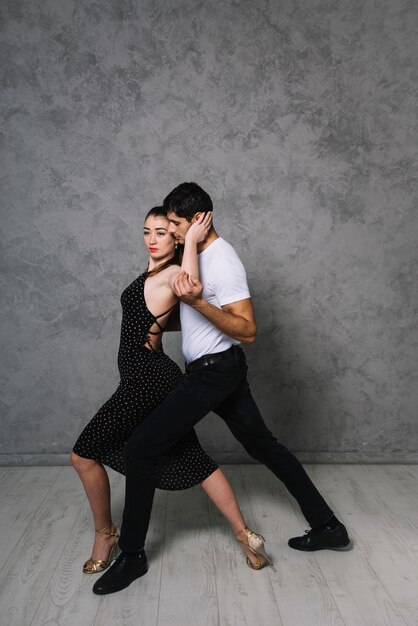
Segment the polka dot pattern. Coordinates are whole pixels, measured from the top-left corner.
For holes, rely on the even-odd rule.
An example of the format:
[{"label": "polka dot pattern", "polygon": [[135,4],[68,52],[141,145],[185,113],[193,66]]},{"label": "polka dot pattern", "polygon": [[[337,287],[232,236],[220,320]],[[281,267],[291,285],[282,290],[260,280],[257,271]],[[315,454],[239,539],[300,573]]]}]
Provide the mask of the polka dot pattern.
[{"label": "polka dot pattern", "polygon": [[[147,276],[145,272],[129,285],[122,294],[121,299],[123,313],[118,363],[121,379],[118,388],[83,430],[74,447],[74,452],[80,456],[96,460],[123,474],[125,473],[123,454],[124,445],[134,430],[179,382],[183,375],[179,367],[162,350],[154,351],[145,347],[150,327],[155,327],[156,319],[146,306],[144,295],[144,284]],[[201,447],[195,432],[193,429],[171,448],[160,462],[156,485],[159,489],[178,490],[189,488],[199,483],[216,470],[217,466]]]}]

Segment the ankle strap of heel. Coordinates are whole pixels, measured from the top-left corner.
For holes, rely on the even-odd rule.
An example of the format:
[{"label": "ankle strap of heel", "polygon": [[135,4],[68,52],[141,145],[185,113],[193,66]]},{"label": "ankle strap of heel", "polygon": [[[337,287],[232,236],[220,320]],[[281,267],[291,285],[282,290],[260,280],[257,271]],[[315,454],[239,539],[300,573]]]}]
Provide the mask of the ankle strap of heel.
[{"label": "ankle strap of heel", "polygon": [[118,526],[112,523],[112,524],[106,527],[99,529],[95,529],[95,532],[109,536],[119,537],[119,530]]}]

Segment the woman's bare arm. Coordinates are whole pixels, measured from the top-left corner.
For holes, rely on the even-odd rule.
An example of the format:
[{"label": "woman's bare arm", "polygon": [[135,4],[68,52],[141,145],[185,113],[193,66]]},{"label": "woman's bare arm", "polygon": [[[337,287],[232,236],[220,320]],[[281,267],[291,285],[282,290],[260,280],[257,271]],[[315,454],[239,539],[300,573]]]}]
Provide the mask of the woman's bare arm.
[{"label": "woman's bare arm", "polygon": [[181,266],[181,270],[199,279],[199,270],[197,254],[197,245],[205,239],[212,225],[212,213],[208,211],[208,213],[200,215],[190,227],[186,235],[182,262]]}]

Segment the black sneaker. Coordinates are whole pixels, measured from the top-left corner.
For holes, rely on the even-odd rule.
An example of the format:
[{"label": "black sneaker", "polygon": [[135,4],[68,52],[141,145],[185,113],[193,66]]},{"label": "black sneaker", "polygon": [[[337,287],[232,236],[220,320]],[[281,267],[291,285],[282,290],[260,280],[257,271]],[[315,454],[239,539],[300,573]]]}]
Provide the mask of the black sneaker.
[{"label": "black sneaker", "polygon": [[350,541],[346,528],[342,523],[338,523],[335,527],[331,528],[332,527],[323,526],[306,531],[304,536],[291,538],[288,542],[288,544],[291,548],[304,551],[314,551],[323,549],[340,550],[346,550],[351,548]]},{"label": "black sneaker", "polygon": [[133,581],[147,573],[147,561],[145,553],[142,549],[138,554],[133,555],[122,552],[115,561],[114,563],[98,581],[93,585],[93,592],[98,595],[103,595],[113,593],[121,590],[130,585]]}]

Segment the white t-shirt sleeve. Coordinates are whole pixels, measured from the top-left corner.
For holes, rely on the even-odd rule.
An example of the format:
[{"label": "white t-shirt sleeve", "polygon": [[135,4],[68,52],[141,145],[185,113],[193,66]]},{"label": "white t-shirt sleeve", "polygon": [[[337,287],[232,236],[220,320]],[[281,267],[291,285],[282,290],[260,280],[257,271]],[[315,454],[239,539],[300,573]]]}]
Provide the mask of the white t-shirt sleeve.
[{"label": "white t-shirt sleeve", "polygon": [[229,256],[220,255],[216,260],[216,269],[215,274],[211,281],[212,287],[220,306],[222,306],[251,297],[249,291],[245,269],[238,256]]}]

